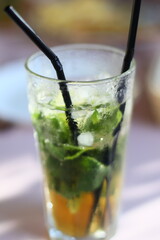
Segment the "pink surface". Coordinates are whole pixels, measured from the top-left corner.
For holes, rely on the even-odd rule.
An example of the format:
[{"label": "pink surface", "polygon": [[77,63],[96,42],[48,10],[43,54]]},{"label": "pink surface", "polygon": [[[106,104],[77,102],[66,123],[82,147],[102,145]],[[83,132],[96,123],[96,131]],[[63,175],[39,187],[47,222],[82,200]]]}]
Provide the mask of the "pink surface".
[{"label": "pink surface", "polygon": [[[26,240],[36,239],[43,240],[47,239],[47,235],[44,222],[42,203],[41,174],[40,167],[37,160],[32,131],[31,127],[23,127],[18,126],[8,130],[0,132],[0,240]],[[160,232],[159,215],[160,217],[160,132],[160,128],[133,121],[128,144],[127,162],[125,184],[122,199],[122,212],[120,217],[119,226],[115,240],[123,239],[132,240],[159,240]]]}]

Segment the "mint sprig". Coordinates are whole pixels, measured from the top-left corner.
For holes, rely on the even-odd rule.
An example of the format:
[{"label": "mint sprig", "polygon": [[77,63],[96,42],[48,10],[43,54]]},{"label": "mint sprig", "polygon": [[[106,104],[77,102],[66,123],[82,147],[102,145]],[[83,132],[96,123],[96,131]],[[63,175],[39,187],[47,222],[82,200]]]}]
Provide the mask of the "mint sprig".
[{"label": "mint sprig", "polygon": [[87,156],[83,156],[83,157],[76,159],[76,161],[67,161],[61,162],[58,160],[51,157],[48,157],[46,164],[48,180],[50,189],[56,190],[58,192],[67,198],[73,198],[79,196],[81,192],[91,192],[95,190],[95,189],[99,187],[105,177],[111,174],[111,168],[105,166],[97,161],[95,158]]},{"label": "mint sprig", "polygon": [[[42,112],[37,112],[32,115],[33,124],[36,130],[39,143],[40,151],[42,154],[42,159],[50,189],[56,190],[59,193],[65,197],[70,198],[77,196],[82,192],[91,192],[97,189],[102,183],[105,178],[110,178],[113,169],[109,166],[105,165],[103,155],[105,144],[109,144],[108,142],[112,140],[113,136],[112,135],[113,130],[121,120],[122,114],[117,107],[109,105],[105,106],[103,105],[89,111],[92,113],[87,116],[81,125],[81,132],[92,132],[95,139],[93,146],[89,147],[75,146],[67,124],[65,114],[61,111],[53,110],[53,114],[44,115]],[[100,140],[103,135],[104,140],[104,144]]]},{"label": "mint sprig", "polygon": [[113,129],[114,131],[115,126],[117,126],[120,121],[122,117],[122,114],[120,110],[116,107],[112,107],[112,109],[109,105],[106,110],[106,108],[95,109],[91,115],[86,121],[85,126],[84,124],[84,128],[86,131],[90,131],[99,132],[106,131],[107,134],[112,134]]}]

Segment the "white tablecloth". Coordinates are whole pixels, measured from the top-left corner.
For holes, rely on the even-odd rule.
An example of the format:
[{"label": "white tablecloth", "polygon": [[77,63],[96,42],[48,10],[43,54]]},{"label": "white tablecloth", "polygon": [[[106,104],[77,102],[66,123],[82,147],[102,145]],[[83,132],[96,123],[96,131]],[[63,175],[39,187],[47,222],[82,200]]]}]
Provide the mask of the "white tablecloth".
[{"label": "white tablecloth", "polygon": [[[31,127],[26,127],[18,126],[8,130],[0,132],[0,240],[43,240],[47,239],[47,235],[44,223],[42,203],[41,180],[41,176],[40,167],[36,158],[36,154]],[[160,151],[160,128],[142,123],[133,121],[129,138],[127,160],[126,175],[122,198],[122,209],[119,221],[119,227],[116,235],[113,240],[160,240]]]}]

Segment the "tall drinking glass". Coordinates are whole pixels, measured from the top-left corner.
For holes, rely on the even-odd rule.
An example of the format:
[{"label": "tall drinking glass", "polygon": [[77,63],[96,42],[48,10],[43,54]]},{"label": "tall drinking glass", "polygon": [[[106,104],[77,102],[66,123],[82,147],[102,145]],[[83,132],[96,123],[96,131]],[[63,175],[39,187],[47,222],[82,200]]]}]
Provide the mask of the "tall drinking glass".
[{"label": "tall drinking glass", "polygon": [[[116,227],[119,208],[121,190],[123,177],[126,142],[130,121],[132,105],[133,86],[135,70],[135,65],[133,61],[130,68],[127,72],[121,74],[121,70],[124,56],[123,52],[117,49],[107,46],[88,44],[78,44],[54,47],[53,50],[59,58],[63,66],[67,81],[65,81],[72,101],[72,108],[66,109],[60,88],[60,83],[64,82],[56,79],[56,74],[49,60],[40,52],[30,57],[26,63],[26,67],[28,74],[28,84],[29,108],[35,132],[35,137],[38,144],[39,154],[43,171],[46,217],[46,221],[50,239],[64,239],[68,240],[79,239],[109,239],[114,235]],[[69,120],[66,116],[66,111],[69,111],[72,119],[77,126],[78,132],[76,142],[73,137],[73,133],[70,129],[69,124]]]}]

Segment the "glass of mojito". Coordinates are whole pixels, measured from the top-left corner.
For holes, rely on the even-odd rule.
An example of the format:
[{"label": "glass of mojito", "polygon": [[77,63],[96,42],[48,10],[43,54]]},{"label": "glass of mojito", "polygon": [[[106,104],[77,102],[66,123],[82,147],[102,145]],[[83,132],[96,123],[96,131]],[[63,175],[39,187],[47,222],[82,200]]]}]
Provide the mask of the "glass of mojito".
[{"label": "glass of mojito", "polygon": [[[133,85],[135,72],[135,63],[133,61],[129,70],[121,75],[121,71],[124,55],[123,51],[108,46],[89,44],[75,44],[56,47],[52,48],[62,63],[66,78],[65,85],[66,85],[72,101],[72,106],[68,109],[66,108],[60,87],[60,83],[64,83],[64,81],[57,80],[56,74],[49,60],[40,52],[30,57],[25,64],[28,74],[28,85],[29,107],[42,167],[44,186],[46,221],[50,239],[64,239],[68,240],[79,239],[110,239],[115,233],[120,202],[120,198],[125,162],[125,155],[126,141],[129,128],[132,106]],[[76,123],[77,129],[76,142],[69,125],[69,120],[66,114],[69,110],[72,119]]]}]

